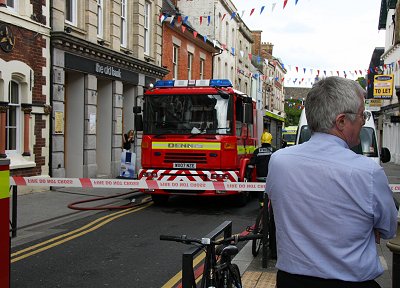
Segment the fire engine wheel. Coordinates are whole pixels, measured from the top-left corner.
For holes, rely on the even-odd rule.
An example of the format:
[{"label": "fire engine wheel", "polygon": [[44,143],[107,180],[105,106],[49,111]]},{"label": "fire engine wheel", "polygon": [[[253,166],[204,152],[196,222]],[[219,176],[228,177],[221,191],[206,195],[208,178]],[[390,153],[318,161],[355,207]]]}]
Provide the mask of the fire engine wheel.
[{"label": "fire engine wheel", "polygon": [[247,192],[238,193],[240,194],[234,196],[234,205],[240,207],[244,207],[247,203],[249,199],[249,192],[245,191]]},{"label": "fire engine wheel", "polygon": [[152,201],[155,203],[153,204],[159,205],[163,205],[167,203],[169,198],[169,195],[151,195]]}]

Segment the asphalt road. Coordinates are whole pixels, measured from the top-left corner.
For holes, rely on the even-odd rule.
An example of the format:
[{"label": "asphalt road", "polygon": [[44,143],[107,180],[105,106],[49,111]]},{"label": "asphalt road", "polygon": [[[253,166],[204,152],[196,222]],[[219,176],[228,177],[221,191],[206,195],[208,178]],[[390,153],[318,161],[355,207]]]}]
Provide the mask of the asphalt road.
[{"label": "asphalt road", "polygon": [[[233,222],[233,233],[241,232],[254,222],[258,207],[257,201],[253,199],[246,207],[241,208],[235,207],[225,198],[218,199],[180,198],[171,198],[166,206],[160,207],[151,205],[138,211],[103,212],[52,228],[59,231],[59,238],[55,241],[49,241],[58,235],[53,235],[17,247],[13,247],[12,251],[13,255],[35,244],[39,244],[46,240],[48,244],[33,249],[20,254],[29,256],[19,260],[17,255],[12,257],[11,272],[11,287],[66,287],[70,288],[75,287],[161,287],[177,273],[181,270],[181,261],[182,253],[190,247],[180,243],[159,241],[159,234],[166,234],[185,235],[196,237],[201,237],[209,233],[224,221],[229,220]],[[97,219],[99,221],[67,236],[62,235],[91,223]],[[49,248],[34,255],[29,255],[32,251],[36,252],[43,247]]]}]

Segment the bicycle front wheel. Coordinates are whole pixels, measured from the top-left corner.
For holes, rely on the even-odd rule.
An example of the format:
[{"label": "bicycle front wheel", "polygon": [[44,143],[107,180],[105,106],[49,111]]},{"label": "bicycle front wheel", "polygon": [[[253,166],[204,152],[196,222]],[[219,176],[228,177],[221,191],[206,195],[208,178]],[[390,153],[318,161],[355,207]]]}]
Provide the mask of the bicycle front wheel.
[{"label": "bicycle front wheel", "polygon": [[239,267],[235,264],[231,264],[230,269],[230,274],[229,288],[242,288],[242,284],[241,279]]},{"label": "bicycle front wheel", "polygon": [[[261,209],[256,219],[256,222],[254,227],[253,234],[262,234],[262,209]],[[253,239],[252,242],[252,254],[255,258],[258,255],[260,248],[262,244],[262,239]]]}]

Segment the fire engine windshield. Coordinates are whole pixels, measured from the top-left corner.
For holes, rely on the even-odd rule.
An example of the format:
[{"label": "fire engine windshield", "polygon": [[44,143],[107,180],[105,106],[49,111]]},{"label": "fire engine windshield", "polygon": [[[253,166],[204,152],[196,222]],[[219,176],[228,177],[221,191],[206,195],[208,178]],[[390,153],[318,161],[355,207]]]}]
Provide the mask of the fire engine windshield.
[{"label": "fire engine windshield", "polygon": [[232,134],[233,107],[231,97],[227,95],[191,95],[145,95],[143,118],[144,132],[150,134],[211,134],[215,135],[222,134]]}]

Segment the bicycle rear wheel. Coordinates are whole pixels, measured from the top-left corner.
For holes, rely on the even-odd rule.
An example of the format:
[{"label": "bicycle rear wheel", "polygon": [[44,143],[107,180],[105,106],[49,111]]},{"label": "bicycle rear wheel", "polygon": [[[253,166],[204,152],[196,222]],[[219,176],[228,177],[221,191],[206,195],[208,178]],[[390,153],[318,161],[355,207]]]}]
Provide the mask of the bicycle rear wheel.
[{"label": "bicycle rear wheel", "polygon": [[[262,221],[262,213],[263,209],[261,209],[256,219],[256,222],[254,227],[253,234],[262,234],[262,226],[263,228]],[[255,258],[258,255],[260,248],[262,244],[262,239],[253,239],[252,242],[252,254]]]}]

